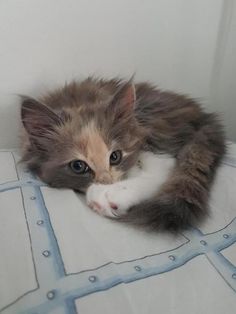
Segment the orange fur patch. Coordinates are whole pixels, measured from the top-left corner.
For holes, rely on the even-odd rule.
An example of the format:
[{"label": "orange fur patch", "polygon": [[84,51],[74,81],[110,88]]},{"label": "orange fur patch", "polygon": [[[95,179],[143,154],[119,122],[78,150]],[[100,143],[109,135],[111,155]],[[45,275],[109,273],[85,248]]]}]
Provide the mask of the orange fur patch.
[{"label": "orange fur patch", "polygon": [[106,144],[98,129],[96,127],[93,121],[92,121],[83,128],[80,134],[78,147],[79,151],[77,153],[77,158],[84,160],[95,173],[95,181],[100,183],[107,184],[112,183],[120,179],[122,175],[122,172],[113,167],[110,166],[109,159],[111,153],[110,149]]}]

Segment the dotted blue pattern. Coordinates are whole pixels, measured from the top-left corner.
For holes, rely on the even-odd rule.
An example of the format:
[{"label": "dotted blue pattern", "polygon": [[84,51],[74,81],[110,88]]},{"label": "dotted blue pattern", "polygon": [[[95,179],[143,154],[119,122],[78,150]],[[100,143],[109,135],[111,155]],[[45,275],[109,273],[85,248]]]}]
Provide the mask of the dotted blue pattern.
[{"label": "dotted blue pattern", "polygon": [[[29,236],[37,286],[34,290],[29,291],[0,310],[0,313],[11,314],[27,313],[28,314],[42,314],[50,313],[53,309],[56,313],[71,314],[77,313],[75,305],[75,300],[93,293],[109,289],[121,283],[129,283],[137,280],[164,273],[180,267],[197,256],[204,254],[209,261],[230,288],[236,292],[236,267],[220,253],[221,251],[230,246],[236,242],[236,217],[226,226],[222,229],[212,233],[207,234],[203,234],[200,230],[193,228],[187,231],[183,235],[187,241],[175,249],[133,260],[118,263],[110,262],[97,268],[76,273],[70,274],[66,273],[63,261],[57,241],[44,200],[42,195],[41,188],[44,184],[33,177],[28,171],[23,171],[17,166],[18,181],[9,182],[0,185],[0,192],[16,189],[20,189],[22,198]],[[11,152],[12,156],[15,161],[15,154]]]}]

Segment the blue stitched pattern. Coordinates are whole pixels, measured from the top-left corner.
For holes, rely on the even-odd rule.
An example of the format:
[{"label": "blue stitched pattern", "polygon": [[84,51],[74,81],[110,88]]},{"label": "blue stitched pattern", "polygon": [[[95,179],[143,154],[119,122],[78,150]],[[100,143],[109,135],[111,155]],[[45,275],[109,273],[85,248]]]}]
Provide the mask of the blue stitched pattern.
[{"label": "blue stitched pattern", "polygon": [[[33,177],[31,173],[22,170],[15,162],[18,176],[18,180],[5,183],[0,185],[0,192],[16,189],[20,189],[29,236],[37,286],[35,289],[27,292],[0,310],[1,313],[10,314],[15,314],[24,313],[31,314],[50,313],[53,309],[57,313],[77,313],[75,305],[75,300],[93,293],[109,289],[121,283],[129,283],[141,279],[171,271],[182,266],[192,259],[200,255],[205,255],[209,262],[223,279],[230,289],[236,292],[236,267],[222,255],[221,251],[232,245],[236,242],[236,217],[226,226],[222,229],[212,233],[204,234],[198,229],[193,228],[183,233],[186,242],[174,249],[132,260],[117,263],[111,262],[93,269],[78,272],[71,274],[66,273],[63,260],[54,230],[42,195],[41,188],[44,184]],[[12,155],[15,161],[16,154],[12,151]]]}]

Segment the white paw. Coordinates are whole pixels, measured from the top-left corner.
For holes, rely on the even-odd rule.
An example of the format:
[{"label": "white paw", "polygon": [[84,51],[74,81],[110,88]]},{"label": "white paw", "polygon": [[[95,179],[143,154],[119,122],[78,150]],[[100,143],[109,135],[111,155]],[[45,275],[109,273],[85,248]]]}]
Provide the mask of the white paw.
[{"label": "white paw", "polygon": [[88,206],[101,215],[111,217],[116,217],[120,216],[126,212],[132,204],[132,196],[133,194],[126,186],[119,182],[109,185],[96,184],[92,184],[87,191],[86,198]]}]

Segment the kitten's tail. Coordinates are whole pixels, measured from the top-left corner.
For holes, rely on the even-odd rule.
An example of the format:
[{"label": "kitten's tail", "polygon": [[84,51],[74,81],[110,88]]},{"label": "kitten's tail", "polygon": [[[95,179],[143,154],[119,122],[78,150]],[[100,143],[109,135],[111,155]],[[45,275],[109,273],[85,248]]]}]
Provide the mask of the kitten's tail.
[{"label": "kitten's tail", "polygon": [[131,224],[137,226],[151,230],[156,231],[162,230],[166,231],[177,232],[187,228],[194,224],[204,217],[207,212],[206,206],[202,207],[195,204],[189,203],[185,199],[167,200],[158,199],[152,199],[134,206],[124,215],[119,217],[118,221]]},{"label": "kitten's tail", "polygon": [[137,225],[144,226],[156,230],[162,229],[176,231],[186,228],[198,222],[208,214],[208,205],[209,191],[217,168],[225,152],[225,146],[224,133],[220,124],[217,120],[217,116],[210,114],[204,114],[201,120],[201,123],[192,137],[182,148],[176,156],[177,161],[175,169],[159,193],[151,199],[132,207],[124,216],[120,217],[120,221],[128,222]]}]

